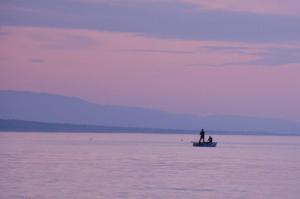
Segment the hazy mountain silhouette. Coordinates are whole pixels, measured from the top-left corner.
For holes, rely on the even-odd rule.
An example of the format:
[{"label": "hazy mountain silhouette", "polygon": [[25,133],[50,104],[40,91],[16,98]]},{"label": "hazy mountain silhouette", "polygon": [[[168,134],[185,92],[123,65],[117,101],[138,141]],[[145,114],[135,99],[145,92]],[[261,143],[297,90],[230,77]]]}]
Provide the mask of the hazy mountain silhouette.
[{"label": "hazy mountain silhouette", "polygon": [[148,128],[183,129],[197,130],[202,128],[220,131],[246,131],[269,132],[292,133],[296,133],[300,132],[300,124],[288,121],[275,119],[265,119],[252,117],[230,116],[215,116],[201,117],[190,115],[168,113],[151,109],[109,105],[102,105],[88,102],[79,98],[52,94],[32,92],[22,91],[0,91],[0,118],[5,119],[13,119],[46,122],[80,124],[127,127]]},{"label": "hazy mountain silhouette", "polygon": [[103,132],[107,133],[108,132],[129,133],[127,132],[134,133],[173,133],[171,134],[178,133],[180,134],[185,133],[195,133],[195,131],[172,129],[145,128],[125,127],[94,125],[72,124],[66,123],[50,123],[31,121],[20,120],[8,119],[0,119],[0,131],[7,132],[85,132],[99,132],[99,133]]}]

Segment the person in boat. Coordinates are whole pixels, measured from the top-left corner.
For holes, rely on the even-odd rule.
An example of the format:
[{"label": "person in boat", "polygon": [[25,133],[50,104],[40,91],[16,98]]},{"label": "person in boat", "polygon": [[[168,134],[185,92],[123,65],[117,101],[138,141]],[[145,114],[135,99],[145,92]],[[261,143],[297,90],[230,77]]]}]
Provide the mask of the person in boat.
[{"label": "person in boat", "polygon": [[200,138],[199,142],[200,144],[202,139],[204,144],[205,140],[205,133],[204,129],[201,129],[200,134]]},{"label": "person in boat", "polygon": [[207,141],[208,143],[212,143],[213,141],[213,139],[210,135]]}]

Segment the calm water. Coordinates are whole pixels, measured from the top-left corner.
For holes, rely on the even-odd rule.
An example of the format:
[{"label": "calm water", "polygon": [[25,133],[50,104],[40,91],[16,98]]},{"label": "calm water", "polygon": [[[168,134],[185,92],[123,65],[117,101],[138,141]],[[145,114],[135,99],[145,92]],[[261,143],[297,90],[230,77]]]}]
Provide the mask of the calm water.
[{"label": "calm water", "polygon": [[244,136],[214,136],[219,143],[218,148],[192,148],[190,141],[199,139],[196,135],[116,134],[94,134],[90,133],[82,134],[59,133],[55,134],[47,133],[0,133],[0,199],[7,199],[54,199],[119,198],[219,198],[248,199],[271,198],[300,199],[300,137]]}]

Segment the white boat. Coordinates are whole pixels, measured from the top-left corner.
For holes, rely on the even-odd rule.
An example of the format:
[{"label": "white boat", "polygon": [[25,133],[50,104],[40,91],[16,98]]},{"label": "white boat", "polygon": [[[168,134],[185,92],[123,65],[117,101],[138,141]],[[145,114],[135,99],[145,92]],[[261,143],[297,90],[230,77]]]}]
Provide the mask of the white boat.
[{"label": "white boat", "polygon": [[217,143],[218,142],[200,142],[202,143],[196,142],[192,142],[194,147],[216,147]]}]

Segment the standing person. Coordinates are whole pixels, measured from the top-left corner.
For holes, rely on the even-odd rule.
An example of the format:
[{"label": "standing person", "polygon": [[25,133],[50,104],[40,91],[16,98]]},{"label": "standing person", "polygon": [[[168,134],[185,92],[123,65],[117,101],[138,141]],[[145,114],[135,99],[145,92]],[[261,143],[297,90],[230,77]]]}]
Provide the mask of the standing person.
[{"label": "standing person", "polygon": [[199,142],[200,144],[202,139],[204,143],[205,141],[205,133],[204,129],[201,129],[200,134],[200,138]]}]

